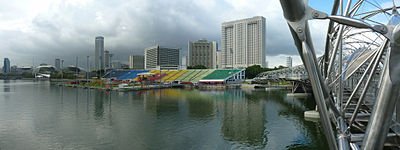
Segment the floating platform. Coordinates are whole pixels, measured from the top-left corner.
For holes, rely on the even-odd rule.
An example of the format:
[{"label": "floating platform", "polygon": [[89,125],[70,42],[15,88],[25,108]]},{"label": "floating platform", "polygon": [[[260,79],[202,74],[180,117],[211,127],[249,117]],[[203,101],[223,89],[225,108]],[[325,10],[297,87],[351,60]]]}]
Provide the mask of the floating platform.
[{"label": "floating platform", "polygon": [[285,90],[285,88],[277,87],[266,87],[265,90],[268,91],[272,91],[281,90]]},{"label": "floating platform", "polygon": [[309,111],[305,111],[304,113],[304,117],[310,119],[319,119],[320,117],[319,112],[315,110],[311,110]]},{"label": "floating platform", "polygon": [[313,95],[310,93],[287,93],[287,97],[307,97]]}]

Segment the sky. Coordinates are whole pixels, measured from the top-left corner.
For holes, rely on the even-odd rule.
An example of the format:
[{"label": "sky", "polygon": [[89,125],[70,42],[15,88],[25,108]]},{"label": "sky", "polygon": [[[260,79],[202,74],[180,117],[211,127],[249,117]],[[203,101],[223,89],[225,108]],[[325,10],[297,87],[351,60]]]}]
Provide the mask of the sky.
[{"label": "sky", "polygon": [[[165,46],[181,48],[185,56],[188,42],[204,38],[220,43],[221,31],[221,23],[256,16],[264,16],[266,20],[266,57],[269,67],[285,65],[287,56],[292,56],[294,65],[302,64],[281,10],[279,0],[167,0],[95,0],[20,0],[16,1],[0,1],[0,65],[3,66],[3,58],[8,57],[11,61],[11,65],[28,66],[37,65],[41,63],[54,64],[55,58],[65,59],[65,65],[75,64],[77,55],[80,66],[86,66],[86,56],[94,56],[94,42],[96,36],[105,36],[105,49],[114,54],[113,60],[128,61],[128,55],[143,55],[145,48],[157,44]],[[311,21],[310,26],[317,54],[321,55],[326,35],[327,21]],[[317,0],[308,0],[312,7],[325,12],[331,12],[332,0],[325,1]]]}]

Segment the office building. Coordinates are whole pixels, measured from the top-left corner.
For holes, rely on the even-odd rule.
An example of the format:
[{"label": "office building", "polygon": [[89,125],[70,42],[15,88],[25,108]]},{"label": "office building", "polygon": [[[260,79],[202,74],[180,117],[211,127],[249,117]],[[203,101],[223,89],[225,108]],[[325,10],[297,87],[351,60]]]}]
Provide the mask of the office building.
[{"label": "office building", "polygon": [[129,56],[129,68],[132,69],[141,70],[139,69],[144,69],[144,56],[140,55],[131,55],[133,56]]},{"label": "office building", "polygon": [[222,61],[223,68],[243,68],[254,65],[259,65],[263,67],[265,66],[265,39],[266,41],[265,32],[265,18],[261,16],[256,16],[256,17],[239,20],[227,22],[222,23],[221,49]]},{"label": "office building", "polygon": [[286,61],[286,65],[288,68],[292,68],[292,57],[288,56],[290,57],[287,57]]},{"label": "office building", "polygon": [[3,71],[4,74],[7,74],[11,72],[10,60],[8,58],[4,58]]},{"label": "office building", "polygon": [[121,62],[117,60],[113,61],[112,60],[111,67],[114,69],[122,69],[123,67],[121,66],[123,66]]},{"label": "office building", "polygon": [[95,70],[100,70],[104,69],[104,63],[105,65],[104,58],[104,37],[100,36],[99,36],[95,38]]},{"label": "office building", "polygon": [[204,39],[196,41],[193,42],[191,40],[188,45],[188,50],[189,66],[193,66],[202,65],[210,69],[214,69],[216,68],[217,58],[216,54],[217,48],[217,43],[214,41],[208,41]]},{"label": "office building", "polygon": [[111,53],[107,50],[105,50],[104,53],[104,60],[105,68],[107,69],[112,67],[111,64],[111,60],[112,54],[109,54]]},{"label": "office building", "polygon": [[17,71],[18,66],[14,65],[10,67],[10,72],[12,73],[16,73]]},{"label": "office building", "polygon": [[145,49],[145,54],[144,58],[145,64],[145,69],[148,70],[160,70],[158,69],[165,70],[178,70],[180,67],[180,50],[176,48],[172,48],[162,47],[158,45],[157,45]]},{"label": "office building", "polygon": [[61,59],[57,58],[56,60],[55,58],[55,68],[58,70],[62,69],[61,68]]}]

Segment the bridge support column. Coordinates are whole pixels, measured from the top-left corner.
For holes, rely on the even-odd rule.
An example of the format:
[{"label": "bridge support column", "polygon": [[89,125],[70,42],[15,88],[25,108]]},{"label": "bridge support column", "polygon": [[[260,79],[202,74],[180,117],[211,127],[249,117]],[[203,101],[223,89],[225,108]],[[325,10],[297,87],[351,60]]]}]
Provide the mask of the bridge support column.
[{"label": "bridge support column", "polygon": [[[311,13],[312,9],[307,6],[302,0],[280,0],[281,5],[286,19],[288,23],[294,40],[302,60],[310,78],[311,83],[315,99],[318,106],[321,119],[322,127],[328,142],[329,148],[332,150],[338,149],[338,147],[331,123],[330,116],[327,106],[326,102],[331,102],[327,96],[326,98],[326,90],[325,92],[326,85],[323,85],[322,75],[320,71],[317,66],[316,57],[312,42],[308,25],[308,21],[312,17]],[[316,10],[317,15],[324,15],[323,13],[319,14]]]}]

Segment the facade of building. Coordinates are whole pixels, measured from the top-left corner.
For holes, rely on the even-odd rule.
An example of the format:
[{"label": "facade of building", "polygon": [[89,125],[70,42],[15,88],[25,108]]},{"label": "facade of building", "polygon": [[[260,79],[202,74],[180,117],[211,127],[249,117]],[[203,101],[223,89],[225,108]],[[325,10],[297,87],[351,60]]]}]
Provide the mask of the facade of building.
[{"label": "facade of building", "polygon": [[12,73],[16,73],[17,71],[18,66],[14,65],[10,67],[10,72]]},{"label": "facade of building", "polygon": [[129,68],[132,69],[141,70],[139,69],[144,69],[144,56],[138,55],[132,55],[130,56],[129,57]]},{"label": "facade of building", "polygon": [[176,48],[172,48],[162,47],[158,45],[157,45],[145,49],[145,57],[144,55],[145,69],[148,70],[160,70],[158,69],[165,70],[176,70],[180,69],[180,49]]},{"label": "facade of building", "polygon": [[95,38],[95,70],[100,70],[104,69],[105,65],[104,56],[104,37],[100,36],[99,36]]},{"label": "facade of building", "polygon": [[217,50],[217,42],[213,41],[209,41],[202,39],[203,40],[193,41],[195,42],[190,41],[188,45],[188,50],[189,66],[203,65],[204,66],[210,69],[214,69],[216,68],[217,60],[216,52]]},{"label": "facade of building", "polygon": [[62,69],[61,68],[61,59],[57,58],[56,60],[55,58],[55,68],[58,70]]},{"label": "facade of building", "polygon": [[221,69],[219,68],[223,68],[222,64],[222,60],[220,59],[222,59],[222,55],[221,51],[217,51],[216,54],[216,68]]},{"label": "facade of building", "polygon": [[23,67],[18,67],[16,73],[17,74],[28,74],[26,73],[31,74],[32,74],[33,68],[30,66],[21,66]]},{"label": "facade of building", "polygon": [[286,65],[288,68],[292,68],[292,57],[288,56],[290,57],[287,57],[286,61]]},{"label": "facade of building", "polygon": [[4,58],[3,71],[4,74],[7,74],[11,72],[10,60],[8,58]]},{"label": "facade of building", "polygon": [[109,54],[111,53],[107,50],[105,50],[104,53],[104,64],[106,69],[107,67],[107,69],[111,67],[111,58],[112,54]]},{"label": "facade of building", "polygon": [[265,18],[261,16],[256,16],[256,17],[239,20],[227,22],[222,23],[221,52],[222,57],[221,61],[223,68],[243,68],[254,65],[259,65],[263,67],[265,66],[265,42],[266,38],[265,33]]},{"label": "facade of building", "polygon": [[122,63],[120,61],[116,60],[111,63],[111,67],[114,69],[122,69]]}]

